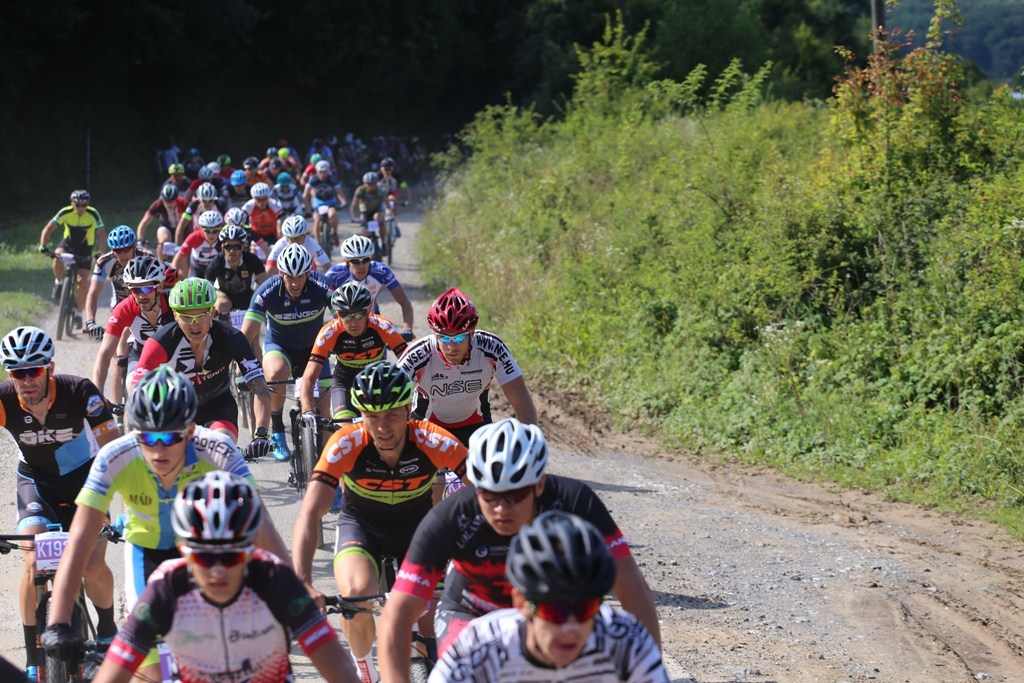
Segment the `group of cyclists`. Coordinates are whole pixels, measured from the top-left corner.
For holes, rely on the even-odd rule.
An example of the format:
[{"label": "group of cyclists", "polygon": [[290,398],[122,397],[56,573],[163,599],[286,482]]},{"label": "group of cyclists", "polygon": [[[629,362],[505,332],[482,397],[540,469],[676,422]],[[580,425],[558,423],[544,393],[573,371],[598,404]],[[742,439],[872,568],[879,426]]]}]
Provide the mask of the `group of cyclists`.
[{"label": "group of cyclists", "polygon": [[[257,230],[245,205],[233,207],[209,180],[181,191],[174,169],[137,229],[119,225],[105,236],[110,252],[96,259],[83,330],[102,342],[90,378],[55,374],[54,342],[40,327],[19,327],[0,340],[0,361],[11,379],[0,385],[0,422],[18,443],[18,533],[34,534],[59,523],[69,534],[50,600],[48,625],[35,623],[34,556],[27,551],[20,598],[29,681],[38,667],[37,637],[45,651],[72,659],[83,647],[70,619],[82,584],[98,616],[97,636],[113,640],[95,681],[162,680],[154,642],[162,637],[177,659],[180,681],[290,681],[289,644],[295,638],[325,680],[408,682],[414,630],[436,639],[439,658],[430,681],[543,680],[566,676],[583,680],[666,681],[654,599],[621,531],[600,499],[586,483],[546,473],[550,455],[524,375],[501,337],[481,329],[473,301],[455,286],[435,298],[427,315],[428,335],[413,338],[413,306],[368,233],[338,239],[338,264],[310,236],[302,210],[277,217],[273,229]],[[290,460],[282,397],[267,384],[294,379],[304,424],[320,430],[333,417],[341,427],[327,434],[287,546],[263,504],[249,463],[266,456]],[[375,595],[387,561],[396,561],[397,575],[377,622],[367,610],[340,620],[348,653],[323,615],[324,595],[312,585],[318,525],[336,508],[333,577],[342,596]],[[115,493],[123,500],[127,620],[118,631],[113,614],[114,584],[101,534]],[[102,221],[78,190],[70,208],[93,237],[80,237],[60,211],[52,222],[67,229],[60,247],[78,254],[101,237]],[[233,380],[245,384],[253,398],[252,437],[239,445],[238,406],[230,392]],[[492,421],[488,392],[499,386],[516,416]],[[96,323],[96,301],[107,280],[113,285],[113,308],[104,327]],[[401,307],[398,324],[379,314],[379,295],[386,288]],[[245,160],[243,173],[254,191],[266,170]],[[151,219],[161,219],[156,249],[141,244]],[[118,425],[111,409],[123,404],[123,422]],[[117,380],[105,389],[112,360]],[[609,590],[623,607],[604,604]],[[178,231],[187,215],[196,229]]]}]

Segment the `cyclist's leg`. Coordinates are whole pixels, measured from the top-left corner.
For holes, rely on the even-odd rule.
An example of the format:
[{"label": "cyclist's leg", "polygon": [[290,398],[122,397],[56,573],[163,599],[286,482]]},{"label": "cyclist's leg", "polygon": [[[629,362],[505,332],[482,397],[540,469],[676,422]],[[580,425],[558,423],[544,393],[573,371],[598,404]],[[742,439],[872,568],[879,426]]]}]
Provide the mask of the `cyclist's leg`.
[{"label": "cyclist's leg", "polygon": [[129,342],[127,341],[131,338],[130,332],[122,335],[118,341],[115,356],[114,366],[112,374],[112,386],[111,393],[114,403],[122,403],[124,399],[123,390],[124,381],[127,376],[127,372],[129,360]]},{"label": "cyclist's leg", "polygon": [[[367,533],[359,520],[343,511],[339,516],[337,528],[334,562],[334,574],[341,596],[369,595],[377,592],[379,567]],[[375,638],[375,624],[372,614],[358,613],[351,619],[341,619],[341,626],[362,681],[377,680],[376,671],[370,656]]]},{"label": "cyclist's leg", "polygon": [[227,294],[222,291],[218,290],[215,306],[215,313],[218,318],[230,324],[230,315],[232,308],[232,303]]},{"label": "cyclist's leg", "polygon": [[[131,612],[145,588],[148,578],[163,561],[180,558],[177,548],[165,549],[146,549],[124,541],[125,570],[124,572],[126,611]],[[158,652],[155,648],[150,650],[137,672],[137,680],[160,681],[161,677]]]},{"label": "cyclist's leg", "polygon": [[[292,378],[292,359],[289,351],[274,343],[267,342],[265,346],[263,364],[265,378],[269,382],[276,382],[285,381]],[[291,455],[287,443],[287,434],[284,424],[285,387],[281,385],[276,385],[270,395],[271,401],[271,424],[272,440],[276,449],[282,452],[278,459],[286,459],[285,454]]]},{"label": "cyclist's leg", "polygon": [[237,443],[238,435],[238,406],[231,396],[230,392],[224,392],[224,394],[198,407],[195,422],[227,436]]},{"label": "cyclist's leg", "polygon": [[[18,520],[16,534],[35,534],[47,531],[47,524],[57,523],[57,515],[40,494],[34,480],[18,472],[17,477],[17,500]],[[26,653],[26,666],[38,666],[38,653],[36,649],[36,594],[34,582],[35,572],[35,551],[24,551],[23,556],[24,565],[19,585],[19,607],[21,612]]]}]

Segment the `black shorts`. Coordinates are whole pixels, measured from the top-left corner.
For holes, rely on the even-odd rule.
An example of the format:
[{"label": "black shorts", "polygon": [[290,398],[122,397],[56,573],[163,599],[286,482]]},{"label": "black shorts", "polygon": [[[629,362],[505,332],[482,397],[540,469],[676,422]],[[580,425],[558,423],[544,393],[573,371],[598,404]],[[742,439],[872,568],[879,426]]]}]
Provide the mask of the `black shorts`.
[{"label": "black shorts", "polygon": [[343,509],[338,518],[335,549],[335,556],[355,551],[367,554],[376,562],[376,568],[379,574],[382,558],[387,557],[394,558],[400,565],[411,543],[412,538],[419,523],[429,510],[429,506],[424,508],[422,514],[412,513],[402,518],[390,520],[385,524],[370,521],[364,516],[357,516]]},{"label": "black shorts", "polygon": [[210,399],[198,407],[195,419],[195,423],[203,426],[215,428],[214,422],[229,423],[237,436],[238,413],[238,406],[230,392],[225,392],[215,397]]},{"label": "black shorts", "polygon": [[64,238],[56,245],[56,249],[62,249],[64,252],[76,255],[76,264],[79,269],[92,269],[92,246],[72,242],[68,238]]},{"label": "black shorts", "polygon": [[83,487],[93,462],[89,462],[62,476],[48,479],[32,478],[19,471],[17,475],[17,493],[18,529],[19,533],[28,527],[60,523],[63,530],[68,531],[75,512],[75,498]]}]

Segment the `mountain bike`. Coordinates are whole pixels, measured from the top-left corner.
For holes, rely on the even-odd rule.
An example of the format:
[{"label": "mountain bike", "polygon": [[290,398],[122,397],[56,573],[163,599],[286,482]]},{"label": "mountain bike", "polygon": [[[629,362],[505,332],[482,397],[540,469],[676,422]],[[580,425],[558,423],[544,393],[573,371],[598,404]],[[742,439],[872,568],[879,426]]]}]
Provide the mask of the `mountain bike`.
[{"label": "mountain bike", "polygon": [[[324,442],[324,433],[336,431],[338,424],[351,422],[359,418],[324,418],[316,416],[316,425],[307,425],[301,418],[299,408],[293,408],[290,412],[292,422],[293,436],[296,447],[293,453],[288,483],[296,488],[300,498],[304,496],[312,473],[320,457]],[[317,526],[317,547],[324,547],[323,519]]]},{"label": "mountain bike", "polygon": [[75,308],[77,304],[77,280],[78,258],[75,254],[64,252],[58,254],[46,248],[42,253],[52,258],[61,260],[64,266],[64,273],[62,278],[58,310],[56,334],[57,340],[62,340],[65,333],[70,336],[75,332]]},{"label": "mountain bike", "polygon": [[[67,660],[48,654],[40,658],[39,671],[39,680],[51,683],[78,683],[92,680],[107,648],[106,642],[96,640],[96,626],[92,621],[88,608],[83,583],[74,604],[70,621],[72,628],[81,638],[81,648],[76,657]],[[6,555],[13,550],[24,551],[36,551],[36,572],[34,578],[36,597],[36,648],[40,649],[39,639],[48,622],[52,583],[67,541],[67,534],[59,524],[50,524],[46,532],[33,535],[0,535],[0,554]],[[121,538],[111,526],[101,528],[100,537],[116,542]]]},{"label": "mountain bike", "polygon": [[[250,437],[254,437],[256,429],[254,407],[254,398],[243,376],[238,373],[237,364],[231,363],[229,367],[229,388],[238,406],[238,417],[239,437],[243,429],[249,431]],[[234,328],[240,330],[245,316],[246,310],[232,310],[230,314],[231,324]]]},{"label": "mountain bike", "polygon": [[395,205],[395,199],[389,198],[385,204],[384,222],[382,226],[383,234],[381,238],[382,244],[382,251],[388,265],[392,264],[393,253],[395,242],[397,238],[397,227]]},{"label": "mountain bike", "polygon": [[316,214],[314,230],[315,237],[319,244],[330,254],[333,244],[333,238],[329,214],[329,205],[323,204],[316,209]]}]

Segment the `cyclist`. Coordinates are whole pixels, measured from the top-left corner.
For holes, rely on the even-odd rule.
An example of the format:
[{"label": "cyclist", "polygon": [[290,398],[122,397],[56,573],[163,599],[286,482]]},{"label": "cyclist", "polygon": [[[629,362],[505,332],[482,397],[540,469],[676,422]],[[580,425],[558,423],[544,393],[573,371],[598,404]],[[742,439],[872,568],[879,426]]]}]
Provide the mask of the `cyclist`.
[{"label": "cyclist", "polygon": [[218,317],[229,324],[231,310],[244,310],[248,309],[254,289],[269,276],[262,261],[248,249],[249,241],[248,233],[244,228],[229,224],[220,230],[219,239],[221,249],[207,267],[204,278],[215,284],[218,289],[216,307]]},{"label": "cyclist", "polygon": [[184,171],[187,176],[191,178],[196,178],[200,170],[206,163],[201,156],[199,150],[196,148],[189,148],[184,165]]},{"label": "cyclist", "polygon": [[[0,340],[0,361],[11,379],[0,385],[0,425],[12,435],[19,449],[17,472],[17,534],[34,534],[47,531],[47,524],[60,524],[67,531],[73,518],[75,496],[84,483],[99,445],[105,445],[118,436],[117,427],[100,393],[88,378],[53,374],[55,346],[49,335],[38,327],[24,326],[15,329]],[[87,594],[93,602],[99,617],[99,634],[104,637],[112,636],[116,630],[113,618],[113,576],[105,561],[106,540],[98,540],[93,536],[83,563]],[[19,599],[27,657],[27,673],[34,674],[39,659],[36,649],[35,552],[24,552],[24,567],[19,587]]]},{"label": "cyclist", "polygon": [[336,178],[332,175],[330,162],[322,159],[315,164],[315,175],[309,178],[303,191],[303,201],[316,213],[321,206],[326,206],[332,232],[333,244],[324,246],[338,246],[337,230],[338,224],[337,210],[345,206],[346,201],[343,195],[342,187]]},{"label": "cyclist", "polygon": [[[318,153],[314,153],[309,156],[307,164],[299,176],[299,184],[304,189],[310,179],[316,175],[316,164],[322,160],[322,155]],[[330,169],[330,164],[328,161],[328,169]]]},{"label": "cyclist", "polygon": [[304,416],[315,410],[313,384],[328,365],[329,358],[334,353],[336,360],[330,394],[333,417],[357,417],[356,409],[352,402],[350,389],[354,377],[362,368],[382,360],[389,348],[398,358],[408,346],[393,324],[385,318],[370,313],[372,299],[368,289],[358,282],[350,280],[335,291],[329,301],[335,317],[320,329],[313,346],[299,388],[300,401]]},{"label": "cyclist", "polygon": [[226,180],[231,178],[235,170],[233,166],[231,165],[232,161],[230,156],[226,154],[220,154],[216,160],[220,167],[220,175]]},{"label": "cyclist", "polygon": [[[280,273],[266,280],[257,290],[253,296],[242,326],[242,332],[257,351],[257,358],[262,355],[263,371],[269,381],[277,382],[302,377],[314,343],[330,301],[331,291],[322,276],[311,272],[313,258],[301,244],[291,244],[283,251],[277,264]],[[270,398],[270,415],[274,458],[286,462],[291,456],[283,421],[284,391],[273,393]],[[325,387],[330,381],[330,368],[323,366],[320,375],[320,384]],[[263,322],[267,322],[267,330],[261,355],[259,344],[259,332]]]},{"label": "cyclist", "polygon": [[331,267],[326,274],[333,288],[338,288],[345,282],[352,280],[360,282],[369,289],[373,299],[373,312],[379,312],[378,296],[383,289],[387,289],[401,308],[403,321],[401,335],[408,341],[413,340],[413,305],[390,267],[378,261],[372,261],[375,251],[373,240],[361,235],[353,235],[345,240],[339,248],[343,263]]},{"label": "cyclist", "polygon": [[140,356],[143,343],[162,326],[173,321],[173,315],[168,305],[163,289],[166,279],[164,266],[152,255],[140,255],[132,259],[125,268],[123,278],[130,295],[115,306],[109,318],[93,369],[92,380],[100,391],[104,392],[107,373],[111,358],[116,354],[118,371],[111,394],[115,403],[120,403],[124,399],[122,382],[134,368]]},{"label": "cyclist", "polygon": [[[361,185],[357,187],[353,194],[349,209],[352,220],[356,221],[356,210],[360,211],[358,221],[366,232],[376,241],[379,239],[381,244],[386,238],[383,217],[384,202],[387,198],[387,190],[379,184],[380,178],[378,173],[371,171],[363,175]],[[375,222],[378,228],[376,233],[372,230],[371,221]]]},{"label": "cyclist", "polygon": [[615,582],[616,568],[612,555],[597,528],[580,517],[552,509],[523,527],[510,543],[506,563],[506,576],[512,587],[512,608],[496,611],[472,621],[445,654],[430,676],[430,682],[499,683],[552,678],[554,669],[559,680],[585,680],[589,682],[669,683],[658,644],[634,616],[619,608],[603,605],[603,597]]},{"label": "cyclist", "polygon": [[209,183],[213,185],[216,191],[218,197],[223,198],[228,184],[224,178],[220,176],[220,167],[218,163],[214,161],[206,164],[199,169],[197,178],[191,182],[188,189],[185,193],[185,197],[188,201],[194,196],[200,186],[205,183]]},{"label": "cyclist", "polygon": [[229,208],[241,208],[251,198],[244,171],[240,170],[236,170],[231,174],[229,184],[226,191]]},{"label": "cyclist", "polygon": [[301,197],[301,191],[298,186],[294,183],[292,176],[287,172],[281,172],[276,179],[276,183],[272,189],[272,196],[281,204],[283,216],[296,214],[303,215]]},{"label": "cyclist", "polygon": [[[297,572],[315,598],[320,594],[312,586],[312,559],[316,545],[316,526],[328,511],[339,485],[344,482],[343,503],[338,520],[334,564],[335,577],[342,596],[376,594],[383,557],[402,560],[419,523],[431,508],[431,483],[438,468],[446,467],[464,477],[467,451],[451,434],[433,424],[410,419],[409,408],[414,390],[410,376],[387,360],[364,368],[354,379],[351,402],[359,409],[364,421],[342,427],[330,437],[315,468],[293,532],[293,555]],[[374,620],[369,614],[359,614],[350,620],[343,619],[341,625],[363,683],[379,681],[370,654],[374,638]],[[408,643],[403,651],[406,678],[408,678]]]},{"label": "cyclist", "polygon": [[556,508],[579,515],[597,527],[611,551],[617,569],[612,590],[625,608],[634,614],[658,641],[660,634],[653,597],[621,531],[593,490],[582,481],[544,474],[549,456],[545,439],[539,427],[508,418],[479,429],[470,440],[466,474],[474,487],[463,487],[434,507],[418,527],[380,620],[379,633],[382,672],[389,683],[408,681],[408,672],[400,653],[409,652],[412,625],[424,612],[438,582],[451,562],[445,581],[445,591],[434,621],[441,655],[467,623],[479,615],[512,606],[510,586],[505,577],[506,554],[511,538],[538,514]]},{"label": "cyclist", "polygon": [[106,242],[110,251],[99,256],[93,269],[90,286],[86,298],[84,331],[97,340],[103,337],[103,328],[96,324],[95,319],[99,299],[109,279],[112,287],[111,308],[128,296],[128,290],[123,281],[124,268],[131,259],[140,254],[151,254],[150,251],[137,245],[136,233],[128,225],[121,225],[112,229],[107,235]]},{"label": "cyclist", "polygon": [[171,184],[177,188],[179,194],[184,195],[190,185],[190,181],[186,175],[184,165],[180,163],[169,164],[167,171],[168,173],[168,178],[164,180],[164,184]]},{"label": "cyclist", "polygon": [[258,159],[254,156],[249,156],[243,162],[243,169],[246,179],[247,185],[251,188],[254,184],[262,182],[267,184],[269,180],[260,168]]},{"label": "cyclist", "polygon": [[136,229],[137,238],[139,242],[144,242],[147,225],[155,218],[159,220],[156,236],[157,246],[157,253],[162,260],[165,256],[163,249],[164,243],[173,242],[173,232],[187,209],[188,204],[175,185],[166,182],[161,188],[160,197],[149,206],[141,219]]},{"label": "cyclist", "polygon": [[291,150],[287,147],[282,146],[277,151],[277,155],[283,166],[283,172],[293,173],[298,171],[299,167],[299,161],[293,154]]},{"label": "cyclist", "polygon": [[[40,639],[47,651],[65,657],[80,645],[69,623],[88,548],[95,539],[104,520],[104,512],[115,494],[120,494],[127,514],[124,528],[126,609],[132,610],[145,588],[146,580],[163,561],[180,557],[171,520],[174,494],[210,471],[224,470],[255,483],[240,451],[228,437],[196,424],[197,398],[193,383],[166,365],[145,374],[129,397],[125,409],[125,423],[130,432],[100,449],[85,484],[74,500],[78,506],[53,588],[47,630]],[[255,535],[255,543],[288,563],[289,553],[269,516],[264,516]],[[153,650],[142,664],[145,676],[154,681],[154,666],[159,659]],[[157,665],[155,680],[160,680]]]},{"label": "cyclist", "polygon": [[397,200],[403,189],[405,194],[405,203],[408,204],[413,200],[409,186],[395,170],[396,162],[392,157],[384,157],[379,164],[380,173],[381,177],[380,182],[387,192],[389,197],[392,197]]},{"label": "cyclist", "polygon": [[172,265],[180,272],[187,272],[193,277],[201,277],[205,276],[207,268],[219,252],[220,247],[219,236],[224,224],[224,218],[218,210],[210,210],[202,213],[198,218],[198,228],[186,237],[172,260]]},{"label": "cyclist", "polygon": [[246,480],[226,472],[212,472],[189,484],[175,496],[171,520],[183,557],[163,563],[139,599],[138,606],[121,629],[94,681],[101,683],[127,683],[161,635],[175,657],[181,679],[189,681],[236,680],[291,680],[289,645],[293,636],[326,680],[347,683],[359,680],[334,632],[291,569],[274,556],[252,546],[256,530],[266,512],[260,498]]},{"label": "cyclist", "polygon": [[252,198],[245,203],[242,208],[249,216],[252,231],[269,243],[275,242],[279,236],[279,223],[281,218],[282,210],[280,202],[271,196],[271,184],[261,182],[251,185],[250,192]]},{"label": "cyclist", "polygon": [[313,271],[325,272],[332,267],[330,258],[315,238],[309,231],[308,223],[301,214],[293,214],[285,219],[281,226],[282,239],[275,243],[271,249],[266,262],[267,272],[274,275],[277,271],[276,263],[279,257],[287,246],[297,243],[302,245],[313,257],[314,262]]},{"label": "cyclist", "polygon": [[41,231],[39,250],[43,253],[47,248],[47,243],[54,230],[63,229],[62,237],[54,250],[53,269],[55,280],[52,295],[54,303],[60,300],[61,284],[64,273],[64,264],[59,255],[68,252],[76,256],[75,266],[77,271],[77,296],[75,316],[75,327],[81,327],[81,312],[84,308],[87,289],[85,283],[91,263],[93,247],[97,242],[103,243],[106,238],[106,230],[99,212],[90,205],[90,193],[82,189],[71,192],[69,205],[60,209]]},{"label": "cyclist", "polygon": [[196,190],[196,199],[189,204],[178,223],[175,233],[175,243],[182,244],[188,234],[200,228],[197,218],[207,211],[216,211],[223,214],[227,207],[225,200],[217,194],[216,188],[211,183],[204,183]]},{"label": "cyclist", "polygon": [[516,415],[523,422],[532,424],[537,422],[536,409],[522,373],[506,345],[493,333],[475,329],[478,319],[476,308],[468,297],[456,288],[451,288],[437,298],[428,312],[427,323],[434,334],[414,341],[398,362],[417,382],[417,401],[413,413],[447,428],[465,444],[476,429],[491,421],[488,393],[492,380],[497,381]]},{"label": "cyclist", "polygon": [[150,370],[165,364],[184,375],[195,384],[199,405],[194,422],[226,435],[233,440],[237,440],[237,405],[230,395],[229,367],[233,361],[254,396],[254,414],[257,427],[253,439],[246,448],[246,456],[253,459],[269,454],[268,428],[270,421],[270,397],[261,367],[247,339],[238,330],[212,318],[215,295],[213,285],[205,279],[190,277],[177,283],[169,296],[169,305],[174,313],[175,323],[165,325],[155,332],[144,344],[139,361],[130,377],[129,388]]}]

